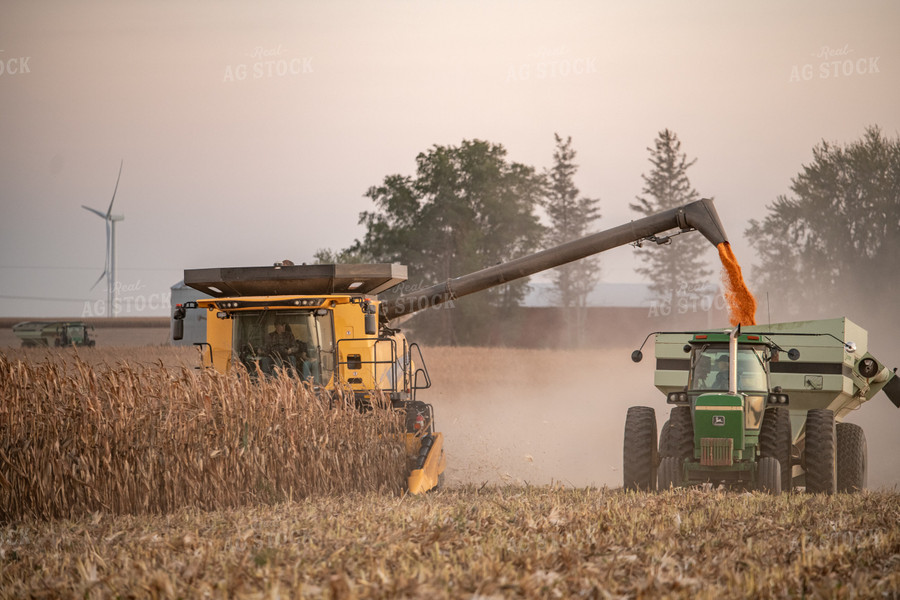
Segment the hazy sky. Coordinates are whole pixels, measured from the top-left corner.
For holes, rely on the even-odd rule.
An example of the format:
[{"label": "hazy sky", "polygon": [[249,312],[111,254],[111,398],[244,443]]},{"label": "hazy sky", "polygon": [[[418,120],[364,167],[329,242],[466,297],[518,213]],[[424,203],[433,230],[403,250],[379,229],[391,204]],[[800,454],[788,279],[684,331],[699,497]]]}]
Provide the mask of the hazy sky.
[{"label": "hazy sky", "polygon": [[[390,173],[413,174],[415,156],[431,146],[478,138],[505,145],[511,159],[542,168],[551,166],[555,132],[574,138],[582,194],[601,198],[602,229],[633,219],[627,206],[642,189],[641,174],[649,170],[647,147],[664,127],[676,131],[688,155],[699,159],[688,175],[701,196],[713,196],[739,258],[746,266],[756,260],[742,233],[790,183],[822,139],[844,143],[860,138],[868,125],[879,125],[891,138],[900,132],[900,2],[453,2],[446,0],[342,2],[5,2],[0,13],[0,316],[79,316],[105,296],[105,283],[89,290],[104,266],[104,223],[80,205],[107,210],[121,159],[125,162],[114,211],[126,217],[117,227],[119,277],[125,296],[143,299],[140,315],[169,313],[159,300],[185,268],[266,264],[286,258],[305,262],[321,247],[342,248],[363,234],[357,214],[372,207],[363,194]],[[630,247],[607,253],[602,263],[605,282],[638,282]]]}]

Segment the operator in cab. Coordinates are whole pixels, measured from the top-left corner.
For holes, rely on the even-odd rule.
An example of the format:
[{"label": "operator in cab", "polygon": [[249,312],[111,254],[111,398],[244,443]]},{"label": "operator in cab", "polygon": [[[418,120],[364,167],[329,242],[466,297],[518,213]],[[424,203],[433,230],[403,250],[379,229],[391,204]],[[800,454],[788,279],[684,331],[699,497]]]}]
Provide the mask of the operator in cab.
[{"label": "operator in cab", "polygon": [[295,338],[289,324],[284,319],[277,319],[274,326],[274,330],[268,334],[267,338],[262,367],[264,372],[273,373],[275,367],[288,368],[293,373],[300,372],[304,380],[311,378],[307,345],[302,341]]}]

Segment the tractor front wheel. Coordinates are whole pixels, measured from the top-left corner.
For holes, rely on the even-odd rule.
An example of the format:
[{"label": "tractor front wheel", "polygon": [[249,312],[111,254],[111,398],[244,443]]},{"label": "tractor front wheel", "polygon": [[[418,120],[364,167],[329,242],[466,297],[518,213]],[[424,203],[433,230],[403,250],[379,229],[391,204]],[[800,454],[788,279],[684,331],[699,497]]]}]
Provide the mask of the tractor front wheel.
[{"label": "tractor front wheel", "polygon": [[835,458],[836,438],[834,416],[832,410],[822,409],[810,409],[807,414],[804,459],[806,471],[806,488],[808,492],[815,493],[834,494],[836,490],[836,462]]},{"label": "tractor front wheel", "polygon": [[663,491],[675,487],[679,487],[684,481],[684,462],[683,458],[671,456],[666,456],[661,459],[658,473],[658,490]]},{"label": "tractor front wheel", "polygon": [[665,457],[676,457],[682,459],[694,458],[694,437],[691,408],[687,406],[677,406],[672,408],[666,433],[666,444],[660,443],[660,456]]},{"label": "tractor front wheel", "polygon": [[626,490],[637,490],[652,491],[656,489],[657,481],[658,454],[657,447],[657,427],[654,409],[649,407],[632,407],[627,410],[624,436],[623,453],[623,466],[624,486]]}]

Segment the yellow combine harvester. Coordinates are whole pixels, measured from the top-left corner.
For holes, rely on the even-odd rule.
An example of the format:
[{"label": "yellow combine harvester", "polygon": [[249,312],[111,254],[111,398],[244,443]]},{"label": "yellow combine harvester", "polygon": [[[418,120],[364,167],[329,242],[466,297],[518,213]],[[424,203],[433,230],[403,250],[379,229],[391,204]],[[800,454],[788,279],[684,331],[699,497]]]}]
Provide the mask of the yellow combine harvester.
[{"label": "yellow combine harvester", "polygon": [[208,310],[206,342],[202,343],[204,366],[223,372],[239,367],[258,375],[272,374],[282,369],[329,393],[351,395],[360,409],[370,407],[375,395],[382,394],[405,418],[408,450],[417,458],[408,480],[409,493],[421,493],[437,486],[446,465],[442,434],[435,431],[432,406],[416,399],[416,392],[431,385],[420,348],[390,323],[399,317],[622,245],[647,241],[666,244],[670,237],[658,235],[670,230],[699,231],[714,245],[727,241],[711,200],[701,200],[467,275],[386,302],[376,297],[407,279],[407,267],[394,264],[296,265],[287,261],[269,266],[185,270],[185,284],[213,298],[178,305],[174,313],[173,339],[181,339],[186,308]]},{"label": "yellow combine harvester", "polygon": [[446,465],[442,434],[434,432],[433,407],[415,399],[416,391],[431,386],[418,344],[408,342],[402,332],[377,323],[381,303],[374,295],[407,280],[406,266],[389,264],[301,265],[278,263],[271,267],[222,268],[185,270],[185,284],[214,297],[176,307],[174,339],[181,339],[185,309],[197,308],[208,310],[206,342],[202,344],[203,365],[224,373],[240,366],[255,375],[272,375],[281,370],[310,382],[317,388],[346,395],[362,408],[370,407],[376,392],[390,400],[393,407],[406,412],[407,448],[420,457],[408,481],[410,493],[420,493],[437,485]]}]

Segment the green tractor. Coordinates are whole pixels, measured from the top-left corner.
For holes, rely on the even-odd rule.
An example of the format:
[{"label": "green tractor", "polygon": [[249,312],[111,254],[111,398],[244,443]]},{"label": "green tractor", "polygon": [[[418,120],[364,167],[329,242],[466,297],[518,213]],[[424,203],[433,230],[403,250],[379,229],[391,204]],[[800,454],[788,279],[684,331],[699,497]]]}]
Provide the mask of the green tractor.
[{"label": "green tractor", "polygon": [[[900,407],[900,378],[866,352],[867,332],[844,318],[698,332],[655,333],[656,360],[655,384],[673,408],[657,439],[655,409],[648,407],[629,408],[625,428],[623,473],[625,489],[661,489],[705,483],[721,484],[777,494],[802,485],[810,492],[830,493],[859,491],[867,485],[867,453],[864,433],[858,425],[842,422],[845,416],[883,389],[894,404]],[[642,358],[641,349],[631,355],[637,363]]]}]

